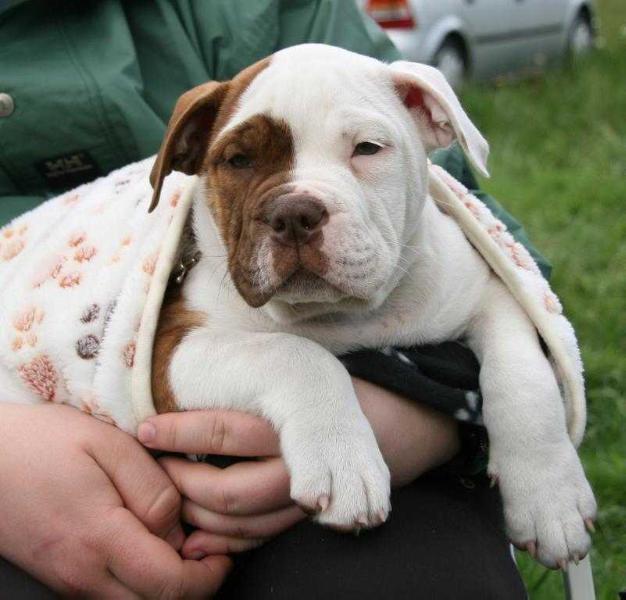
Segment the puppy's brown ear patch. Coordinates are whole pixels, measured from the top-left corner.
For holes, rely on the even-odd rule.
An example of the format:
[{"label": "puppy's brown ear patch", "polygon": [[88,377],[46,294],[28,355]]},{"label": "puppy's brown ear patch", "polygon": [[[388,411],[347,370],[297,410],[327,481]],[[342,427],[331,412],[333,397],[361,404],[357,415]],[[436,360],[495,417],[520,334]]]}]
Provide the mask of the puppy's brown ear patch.
[{"label": "puppy's brown ear patch", "polygon": [[183,94],[177,102],[167,128],[166,133],[150,176],[150,181],[154,191],[149,211],[154,210],[158,202],[164,178],[174,169],[190,175],[199,173],[211,139],[225,124],[229,120],[238,104],[241,95],[257,75],[269,65],[270,59],[265,58],[246,68],[230,81],[220,82],[211,81],[196,87]]},{"label": "puppy's brown ear patch", "polygon": [[219,82],[211,81],[194,88],[183,94],[177,102],[169,122],[167,130],[150,176],[150,181],[154,191],[149,211],[151,212],[157,206],[164,178],[174,169],[190,175],[197,173],[202,163],[217,114],[228,89],[230,82]]}]

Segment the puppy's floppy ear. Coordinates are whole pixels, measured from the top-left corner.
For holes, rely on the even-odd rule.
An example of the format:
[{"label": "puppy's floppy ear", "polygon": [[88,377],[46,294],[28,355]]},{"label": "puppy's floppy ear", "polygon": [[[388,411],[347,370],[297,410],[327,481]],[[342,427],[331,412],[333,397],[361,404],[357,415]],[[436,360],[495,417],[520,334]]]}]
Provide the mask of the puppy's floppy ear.
[{"label": "puppy's floppy ear", "polygon": [[174,169],[190,175],[197,173],[201,165],[218,111],[228,88],[228,82],[218,82],[210,81],[186,92],[177,101],[157,157],[150,175],[150,181],[154,191],[149,211],[152,212],[158,203],[164,178]]},{"label": "puppy's floppy ear", "polygon": [[433,149],[447,146],[456,138],[472,163],[481,174],[488,176],[486,165],[489,149],[487,142],[464,111],[456,95],[442,73],[437,69],[427,65],[402,61],[397,61],[390,65],[392,79],[401,98],[417,122],[423,136],[428,151]]}]

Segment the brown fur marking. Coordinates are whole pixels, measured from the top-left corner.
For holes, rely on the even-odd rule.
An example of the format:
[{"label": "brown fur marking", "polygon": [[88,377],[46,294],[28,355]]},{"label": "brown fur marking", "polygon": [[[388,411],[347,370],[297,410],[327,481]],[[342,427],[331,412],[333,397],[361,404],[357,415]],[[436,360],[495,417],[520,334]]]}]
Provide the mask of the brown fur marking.
[{"label": "brown fur marking", "polygon": [[[257,272],[256,255],[259,243],[268,235],[269,227],[263,220],[264,208],[274,199],[290,190],[289,183],[294,163],[294,152],[292,138],[288,126],[265,115],[255,115],[226,134],[210,147],[205,164],[211,184],[210,189],[209,203],[228,250],[229,269],[234,282],[244,299],[253,306],[259,306],[267,301],[267,292],[260,290],[255,283]],[[242,154],[253,162],[253,168],[234,168],[227,161],[237,154]]]},{"label": "brown fur marking", "polygon": [[206,320],[203,314],[186,308],[180,287],[169,286],[159,317],[152,357],[152,372],[151,377],[153,401],[157,413],[171,412],[179,410],[169,380],[169,368],[173,353],[186,334],[193,329],[202,326]]}]

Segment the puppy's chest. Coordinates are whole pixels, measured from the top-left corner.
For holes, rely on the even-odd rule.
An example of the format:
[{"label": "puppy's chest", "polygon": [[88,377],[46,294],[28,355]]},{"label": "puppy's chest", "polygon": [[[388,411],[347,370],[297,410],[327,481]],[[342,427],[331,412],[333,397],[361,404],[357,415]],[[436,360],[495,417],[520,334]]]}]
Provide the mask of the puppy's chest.
[{"label": "puppy's chest", "polygon": [[429,306],[417,302],[395,307],[367,317],[349,317],[339,321],[320,323],[314,323],[286,328],[286,332],[312,339],[336,355],[360,348],[382,348],[388,346],[401,346],[405,347],[457,338],[463,332],[458,323],[452,323]]},{"label": "puppy's chest", "polygon": [[266,316],[262,311],[241,307],[229,309],[223,305],[216,305],[206,313],[205,327],[209,330],[221,330],[245,331],[251,334],[282,333],[294,335],[312,340],[336,355],[363,348],[382,348],[388,346],[410,346],[457,338],[463,333],[459,318],[450,318],[449,311],[443,309],[435,294],[426,299],[415,295],[413,297],[392,302],[372,314],[364,315],[339,314],[326,316],[312,321],[289,324],[276,322]]}]

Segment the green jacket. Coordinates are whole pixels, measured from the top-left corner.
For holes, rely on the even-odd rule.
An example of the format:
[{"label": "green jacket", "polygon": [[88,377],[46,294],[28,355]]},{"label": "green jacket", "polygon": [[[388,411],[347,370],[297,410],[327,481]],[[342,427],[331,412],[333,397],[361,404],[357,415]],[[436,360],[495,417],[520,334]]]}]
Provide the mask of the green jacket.
[{"label": "green jacket", "polygon": [[[360,14],[353,0],[104,0],[84,2],[65,0],[13,0],[0,7],[0,95],[0,144],[0,225],[49,197],[156,152],[175,101],[184,90],[211,79],[226,80],[246,66],[283,47],[304,42],[325,42],[390,61],[400,56],[382,30]],[[435,159],[471,189],[478,187],[461,153],[455,149],[441,153]],[[522,243],[529,245],[522,228],[492,199],[482,193],[481,198],[504,220]],[[546,261],[530,248],[547,274]]]}]

